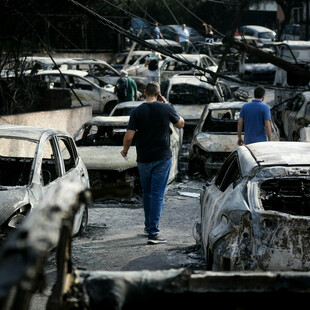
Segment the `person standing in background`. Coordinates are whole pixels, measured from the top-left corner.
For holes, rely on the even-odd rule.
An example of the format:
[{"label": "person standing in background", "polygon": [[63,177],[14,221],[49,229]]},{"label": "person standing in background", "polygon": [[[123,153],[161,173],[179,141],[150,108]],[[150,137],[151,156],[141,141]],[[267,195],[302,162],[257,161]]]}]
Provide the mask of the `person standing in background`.
[{"label": "person standing in background", "polygon": [[212,25],[208,25],[205,23],[203,23],[203,25],[205,29],[206,37],[205,41],[209,43],[213,43],[214,41],[214,33],[212,29]]},{"label": "person standing in background", "polygon": [[161,32],[159,26],[158,28],[158,23],[156,20],[152,26],[149,34],[152,39],[160,39],[158,38],[164,39],[164,38]]},{"label": "person standing in background", "polygon": [[118,103],[127,101],[131,101],[138,100],[138,94],[137,85],[135,81],[129,77],[127,71],[121,69],[120,74],[120,78],[117,80],[116,85],[114,89],[114,92],[118,98]]},{"label": "person standing in background", "polygon": [[178,33],[177,40],[180,44],[182,46],[183,50],[184,53],[188,53],[189,45],[189,39],[190,35],[189,32],[186,27],[186,24],[182,24],[182,28],[180,29]]}]

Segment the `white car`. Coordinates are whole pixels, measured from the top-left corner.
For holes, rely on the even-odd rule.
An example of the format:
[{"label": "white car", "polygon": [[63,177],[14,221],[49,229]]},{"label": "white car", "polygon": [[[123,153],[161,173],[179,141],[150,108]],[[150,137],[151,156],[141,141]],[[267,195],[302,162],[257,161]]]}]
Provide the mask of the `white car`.
[{"label": "white car", "polygon": [[[74,141],[71,136],[67,133],[50,129],[36,127],[0,124],[0,129],[0,197],[0,233],[6,235],[12,228],[16,228],[28,214],[38,207],[41,200],[49,189],[67,180],[75,179],[82,182],[88,189],[90,186],[88,172],[82,160],[77,151]],[[87,225],[88,215],[88,211],[87,206],[82,206],[76,216],[72,233],[76,234],[85,230]]]},{"label": "white car", "polygon": [[[94,76],[99,77],[106,83],[115,85],[117,80],[120,76],[118,71],[106,62],[106,61],[98,59],[71,58],[65,57],[53,57],[53,61],[50,57],[40,56],[28,56],[24,57],[20,57],[18,66],[23,74],[34,74],[40,71],[45,70],[54,70],[58,68],[62,70],[81,70],[85,71]],[[16,63],[15,59],[11,61],[10,60],[1,73],[3,77],[10,76],[14,76],[16,69]]]},{"label": "white car", "polygon": [[101,79],[89,74],[85,71],[77,70],[61,70],[61,74],[58,70],[44,70],[37,73],[48,85],[50,88],[73,89],[71,96],[73,106],[81,106],[79,99],[85,105],[91,105],[93,113],[102,113],[109,114],[113,108],[117,103],[117,97],[114,93],[114,86],[111,84],[107,84]]},{"label": "white car", "polygon": [[[185,141],[191,141],[193,132],[199,121],[202,113],[206,105],[207,105],[211,102],[218,102],[230,99],[230,89],[227,84],[219,80],[215,86],[211,84],[206,76],[202,75],[176,75],[172,77],[162,85],[162,94],[166,97],[167,101],[173,105],[179,115],[182,116],[185,121],[184,136]],[[226,95],[222,95],[226,93]]]},{"label": "white car", "polygon": [[216,72],[218,67],[215,61],[210,57],[204,54],[175,54],[175,56],[190,63],[188,64],[183,62],[175,59],[171,57],[167,57],[164,61],[160,67],[160,72],[161,82],[165,82],[174,75],[179,74],[193,74],[199,72],[199,70],[193,67],[191,64],[207,69],[211,71]]},{"label": "white car", "polygon": [[[142,90],[146,86],[147,82],[147,76],[148,68],[144,65],[147,58],[152,52],[148,50],[138,50],[130,53],[126,52],[118,54],[109,62],[111,66],[120,71],[122,68],[128,72],[128,76],[132,78],[137,84],[139,90]],[[166,56],[161,54],[162,60],[159,61],[159,68],[162,64]]]},{"label": "white car", "polygon": [[240,31],[243,35],[252,36],[258,38],[258,45],[260,46],[262,46],[266,43],[274,42],[276,39],[276,32],[268,28],[262,26],[254,25],[245,25],[240,27]]}]

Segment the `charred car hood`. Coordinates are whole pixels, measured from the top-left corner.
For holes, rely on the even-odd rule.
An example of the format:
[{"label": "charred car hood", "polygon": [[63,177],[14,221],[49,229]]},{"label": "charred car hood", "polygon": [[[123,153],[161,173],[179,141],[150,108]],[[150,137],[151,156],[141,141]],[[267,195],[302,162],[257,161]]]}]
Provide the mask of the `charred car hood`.
[{"label": "charred car hood", "polygon": [[120,153],[124,147],[120,146],[88,146],[86,147],[78,147],[78,151],[87,169],[94,170],[110,170],[123,171],[137,166],[136,157],[136,148],[133,146],[131,146],[128,152],[127,157],[128,160],[124,159]]},{"label": "charred car hood", "polygon": [[1,187],[0,190],[0,225],[2,225],[16,210],[19,206],[22,206],[28,203],[28,192],[26,186],[22,187]]},{"label": "charred car hood", "polygon": [[241,68],[245,71],[260,72],[275,71],[277,67],[270,63],[262,64],[256,64],[252,63],[254,64],[246,64]]},{"label": "charred car hood", "polygon": [[237,145],[236,140],[237,142],[237,135],[235,134],[230,134],[232,135],[226,134],[225,135],[219,134],[211,134],[203,132],[200,132],[196,137],[197,144],[201,147],[200,148],[208,152],[231,152],[235,149]]},{"label": "charred car hood", "polygon": [[203,105],[179,105],[175,104],[177,105],[173,105],[176,111],[179,115],[183,117],[184,120],[199,120],[203,111],[205,106]]}]

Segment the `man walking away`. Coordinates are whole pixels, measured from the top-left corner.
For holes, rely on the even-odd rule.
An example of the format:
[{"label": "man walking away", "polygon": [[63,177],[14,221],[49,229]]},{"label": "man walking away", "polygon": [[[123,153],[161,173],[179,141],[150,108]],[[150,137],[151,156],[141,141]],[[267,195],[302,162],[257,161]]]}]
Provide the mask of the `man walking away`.
[{"label": "man walking away", "polygon": [[[240,112],[240,116],[238,120],[237,130],[238,134],[238,145],[249,144],[253,143],[266,141],[271,140],[271,117],[270,108],[267,104],[263,103],[265,92],[264,86],[257,86],[254,91],[254,97],[255,99],[250,102],[244,104]],[[243,142],[241,135],[244,124],[244,140]]]},{"label": "man walking away", "polygon": [[116,85],[114,89],[114,93],[117,95],[118,99],[118,103],[127,101],[131,101],[138,100],[138,93],[137,86],[135,81],[129,77],[127,71],[121,69],[120,74],[120,78],[117,80]]},{"label": "man walking away", "polygon": [[166,99],[160,94],[160,86],[156,81],[148,83],[145,91],[146,101],[132,111],[126,133],[123,142],[123,149],[120,154],[126,159],[128,150],[131,145],[134,136],[135,136],[137,156],[137,161],[141,184],[145,221],[145,232],[149,234],[148,244],[166,243],[164,238],[159,237],[159,222],[164,203],[164,197],[171,166],[171,161],[172,153],[170,147],[170,130],[169,126],[170,122],[177,128],[184,128],[184,119],[177,114],[173,106],[167,103]]}]

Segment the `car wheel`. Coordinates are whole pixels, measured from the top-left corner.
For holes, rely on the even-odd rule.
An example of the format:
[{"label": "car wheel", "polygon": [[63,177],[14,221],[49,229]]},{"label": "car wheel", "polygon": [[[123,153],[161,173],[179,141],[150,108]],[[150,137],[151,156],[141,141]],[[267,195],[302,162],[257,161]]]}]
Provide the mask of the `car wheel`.
[{"label": "car wheel", "polygon": [[107,103],[106,104],[104,107],[103,113],[106,114],[108,114],[108,116],[116,105],[117,103],[117,101],[111,101]]},{"label": "car wheel", "polygon": [[80,236],[84,235],[87,229],[88,221],[88,208],[86,205],[85,208],[83,212],[82,218],[79,230],[77,234],[79,236]]}]

